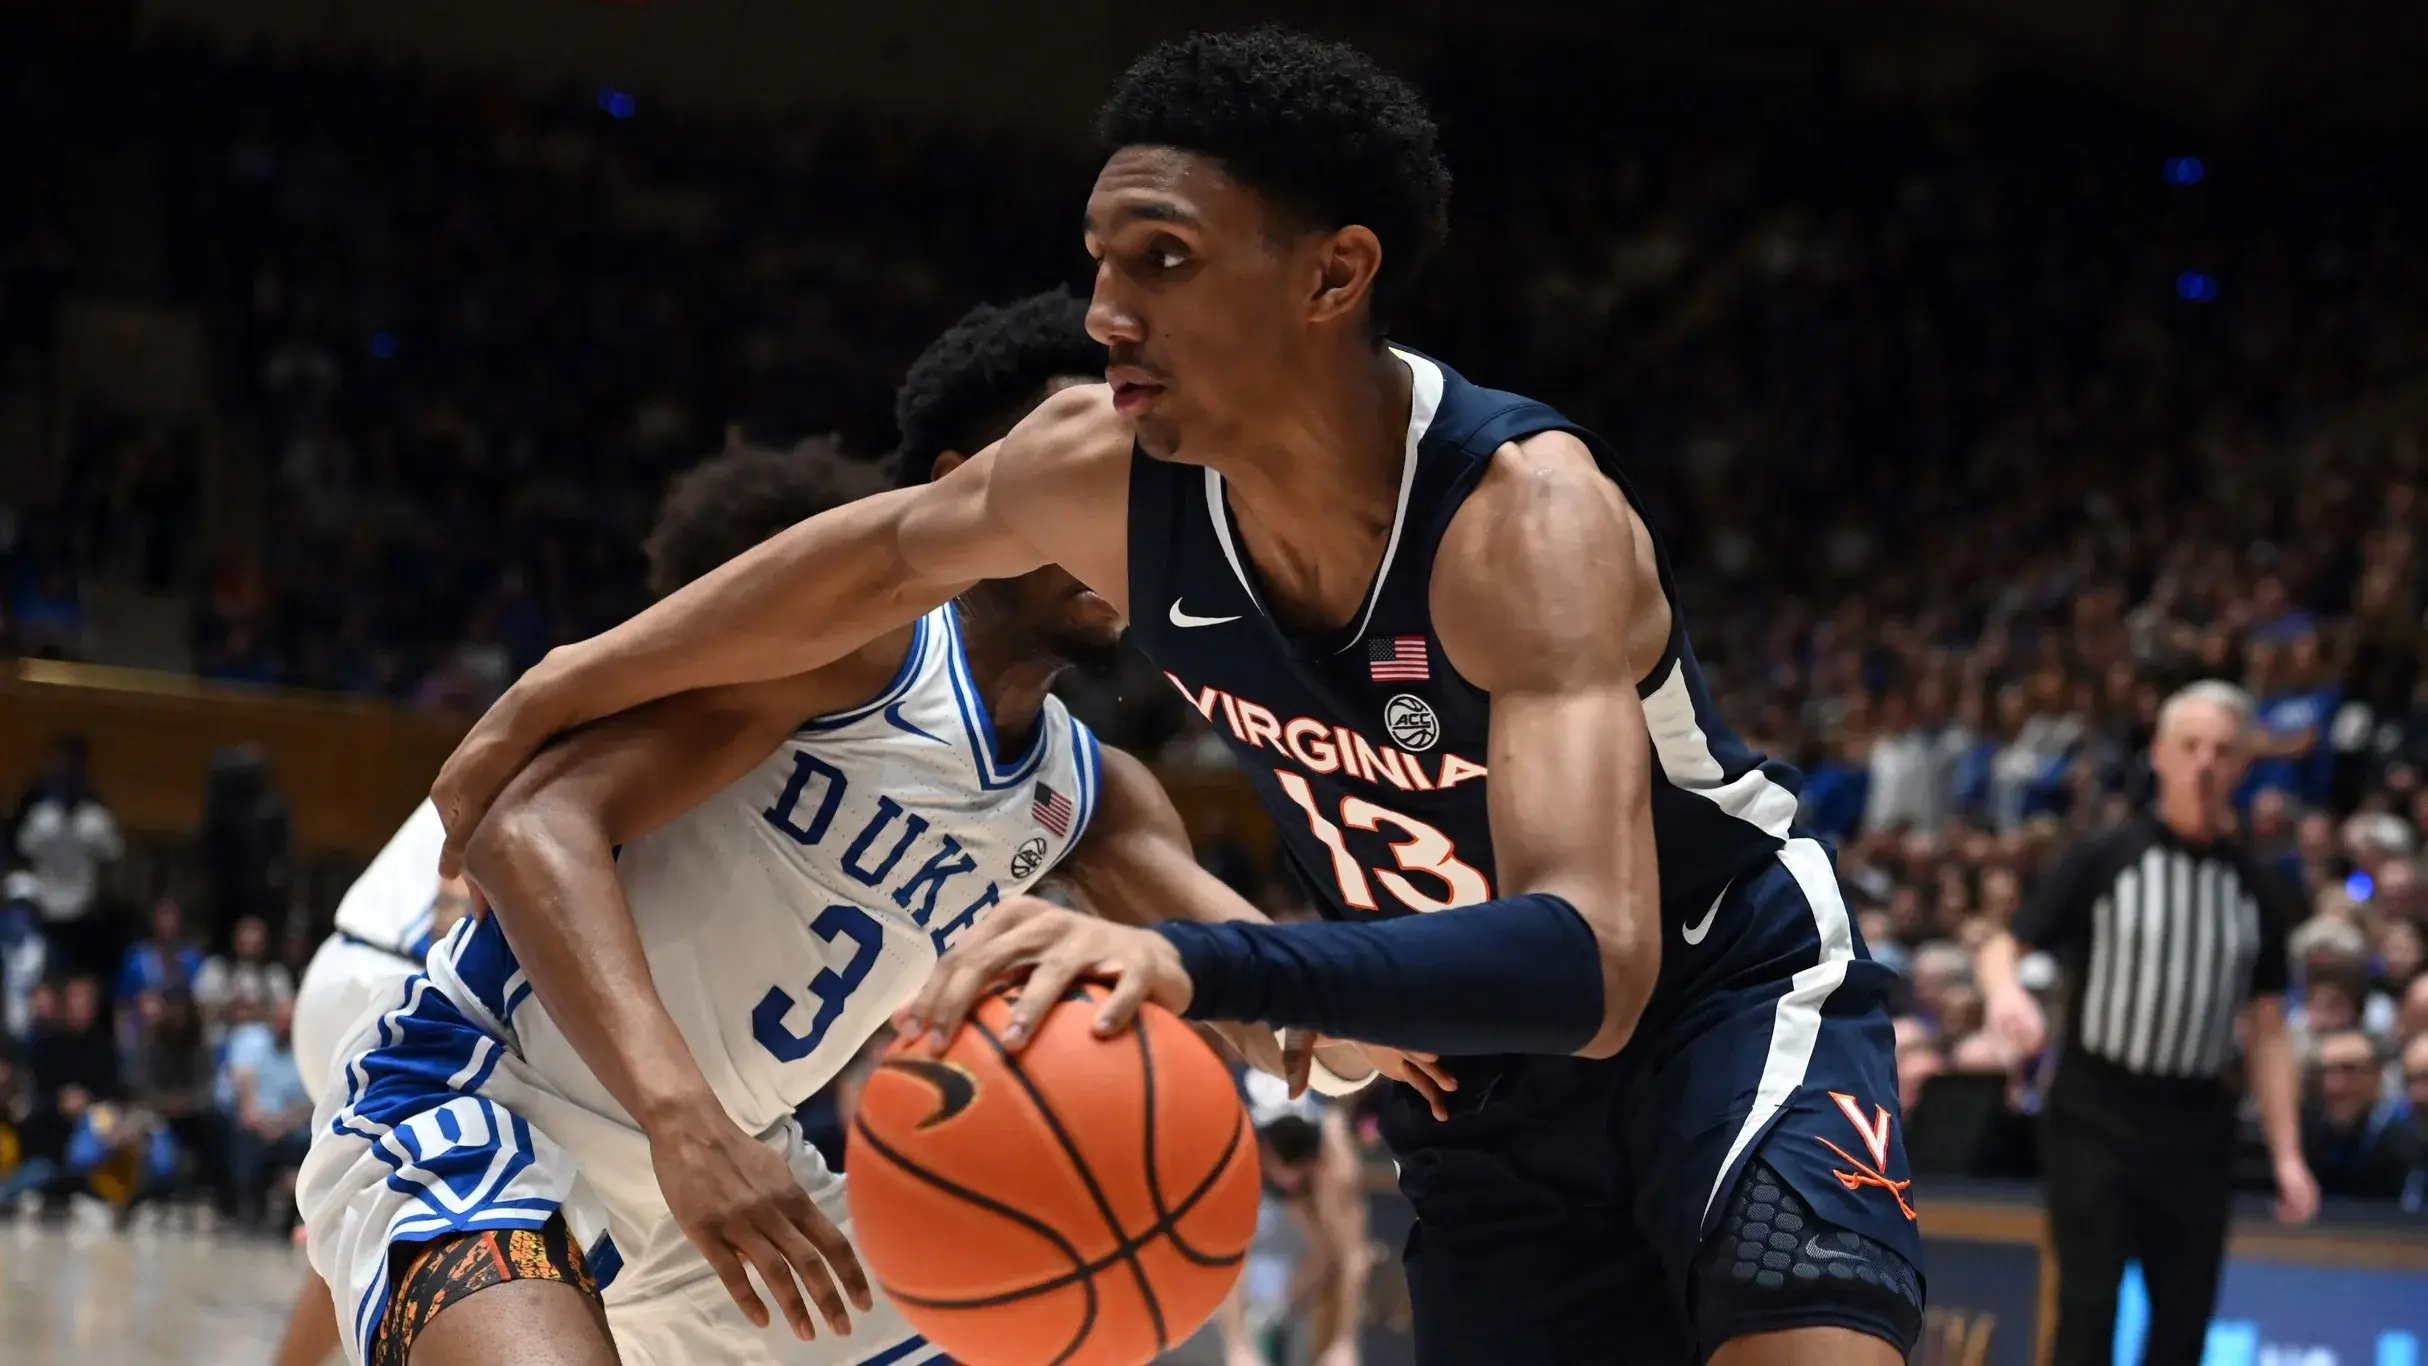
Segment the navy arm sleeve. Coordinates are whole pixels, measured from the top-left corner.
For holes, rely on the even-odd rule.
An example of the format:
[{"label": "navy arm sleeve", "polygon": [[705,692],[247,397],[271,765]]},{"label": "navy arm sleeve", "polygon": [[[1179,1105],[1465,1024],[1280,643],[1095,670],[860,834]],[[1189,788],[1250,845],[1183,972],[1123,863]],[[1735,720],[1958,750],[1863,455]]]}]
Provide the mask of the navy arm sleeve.
[{"label": "navy arm sleeve", "polygon": [[1194,987],[1186,1017],[1203,1020],[1254,1021],[1281,1028],[1307,1028],[1332,1037],[1449,1056],[1513,1053],[1568,1055],[1590,1042],[1601,1026],[1604,1007],[1599,945],[1580,912],[1557,895],[1535,894],[1376,922],[1283,924],[1166,922],[1153,928],[1176,946]]}]

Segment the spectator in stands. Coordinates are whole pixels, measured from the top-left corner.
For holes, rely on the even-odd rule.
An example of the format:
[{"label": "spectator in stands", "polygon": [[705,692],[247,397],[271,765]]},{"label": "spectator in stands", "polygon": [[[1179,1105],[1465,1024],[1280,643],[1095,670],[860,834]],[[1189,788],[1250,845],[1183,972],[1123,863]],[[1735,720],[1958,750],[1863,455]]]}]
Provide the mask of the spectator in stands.
[{"label": "spectator in stands", "polygon": [[88,624],[72,565],[55,562],[48,565],[17,591],[12,614],[16,648],[28,657],[52,659],[77,659],[83,656]]},{"label": "spectator in stands", "polygon": [[2319,1036],[2310,1099],[2303,1114],[2303,1150],[2325,1196],[2392,1200],[2401,1197],[2419,1161],[2418,1138],[2411,1125],[2407,1097],[2383,1093],[2384,1060],[2375,1041],[2354,1027]]},{"label": "spectator in stands", "polygon": [[84,1107],[68,1139],[55,1192],[65,1183],[68,1193],[101,1202],[93,1212],[105,1218],[112,1206],[123,1215],[139,1202],[171,1193],[180,1161],[174,1138],[159,1116],[143,1108],[98,1100]]},{"label": "spectator in stands", "polygon": [[1905,1016],[1895,1020],[1896,1054],[1902,1111],[1911,1120],[1925,1083],[1947,1069],[1934,1032],[1926,1022],[1917,1017]]},{"label": "spectator in stands", "polygon": [[0,1219],[21,1211],[62,1203],[74,1183],[64,1169],[70,1137],[83,1120],[89,1101],[82,1091],[71,1087],[63,1096],[43,1097],[36,1092],[25,1070],[0,1057],[0,1203]]},{"label": "spectator in stands", "polygon": [[194,1003],[199,1008],[207,1036],[215,1043],[223,1041],[228,1029],[227,1014],[234,1003],[244,1002],[256,1017],[266,1017],[273,1003],[292,999],[295,989],[294,976],[285,964],[271,959],[267,925],[261,917],[248,915],[235,921],[229,954],[210,957],[194,983]]},{"label": "spectator in stands", "polygon": [[291,826],[289,804],[276,787],[267,755],[255,746],[222,749],[213,756],[209,775],[201,849],[210,891],[210,916],[218,932],[209,936],[215,943],[238,920],[249,915],[284,922]]},{"label": "spectator in stands", "polygon": [[2399,1043],[2407,1045],[2412,1041],[2428,1034],[2428,972],[2414,977],[2405,991],[2396,1016],[2395,1036]]},{"label": "spectator in stands", "polygon": [[135,1046],[128,1052],[125,1069],[126,1091],[131,1101],[159,1119],[181,1147],[195,1158],[197,1169],[208,1176],[214,1189],[220,1188],[220,1128],[212,1103],[214,1062],[192,999],[181,992],[146,991],[135,999]]},{"label": "spectator in stands", "polygon": [[134,1023],[130,1008],[144,993],[192,995],[206,965],[205,954],[187,938],[183,907],[172,898],[162,897],[152,908],[150,936],[130,947],[124,955],[116,981],[115,999],[130,1030]]},{"label": "spectator in stands", "polygon": [[2428,1029],[2410,1037],[2401,1050],[2400,1059],[2405,1100],[2408,1106],[2415,1160],[2413,1168],[2406,1180],[2401,1198],[2402,1207],[2411,1214],[2428,1213]]},{"label": "spectator in stands", "polygon": [[47,1159],[37,1158],[29,1147],[29,1124],[33,1111],[32,1089],[10,1050],[0,1047],[0,1220],[12,1216],[22,1195],[42,1190],[52,1175]]},{"label": "spectator in stands", "polygon": [[1936,833],[1943,825],[1953,778],[1952,767],[1940,741],[1945,718],[1914,707],[1903,693],[1892,692],[1881,702],[1877,735],[1870,743],[1868,789],[1862,828],[1867,832],[1896,828]]},{"label": "spectator in stands", "polygon": [[101,993],[97,981],[87,975],[69,979],[60,993],[56,1019],[46,1019],[48,1003],[38,998],[35,1004],[35,1024],[25,1054],[38,1104],[53,1103],[70,1091],[95,1099],[110,1099],[120,1095],[119,1050],[104,1016]]},{"label": "spectator in stands", "polygon": [[268,1019],[241,1023],[230,1034],[222,1070],[233,1104],[229,1115],[228,1176],[241,1222],[258,1226],[267,1218],[273,1184],[290,1179],[308,1149],[311,1107],[291,1046],[292,1002],[277,1001]]},{"label": "spectator in stands", "polygon": [[45,934],[61,966],[70,971],[98,972],[107,970],[114,946],[110,927],[95,914],[99,900],[99,869],[123,855],[124,845],[114,816],[91,790],[84,777],[85,746],[82,737],[70,734],[56,740],[50,765],[24,797],[14,841],[36,879],[36,900],[41,910]]},{"label": "spectator in stands", "polygon": [[0,880],[0,1051],[25,1038],[31,1026],[31,994],[48,972],[47,940],[42,931],[36,878],[29,872],[14,872]]}]

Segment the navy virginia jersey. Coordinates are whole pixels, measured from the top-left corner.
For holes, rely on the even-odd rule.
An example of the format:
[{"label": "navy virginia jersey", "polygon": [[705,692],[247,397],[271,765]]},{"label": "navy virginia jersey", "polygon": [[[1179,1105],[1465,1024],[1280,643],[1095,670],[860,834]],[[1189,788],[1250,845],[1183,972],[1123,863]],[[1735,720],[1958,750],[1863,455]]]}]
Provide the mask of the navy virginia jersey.
[{"label": "navy virginia jersey", "polygon": [[[1456,674],[1433,632],[1429,590],[1437,549],[1449,524],[1501,445],[1547,430],[1568,431],[1583,441],[1640,512],[1642,505],[1603,442],[1543,403],[1474,385],[1431,358],[1400,350],[1413,375],[1411,413],[1397,509],[1376,580],[1354,620],[1335,632],[1301,636],[1281,627],[1263,607],[1264,584],[1240,548],[1220,476],[1210,469],[1134,457],[1129,492],[1130,603],[1140,646],[1227,744],[1277,823],[1288,858],[1326,916],[1342,919],[1440,910],[1500,896],[1487,811],[1488,694]],[[1638,683],[1657,771],[1651,794],[1665,927],[1690,932],[1725,885],[1779,850],[1797,810],[1798,775],[1743,746],[1715,714],[1675,601],[1667,557],[1655,545],[1674,619],[1664,651]]]},{"label": "navy virginia jersey", "polygon": [[[1626,1046],[1614,1057],[1518,1056],[1455,1059],[1449,1119],[1437,1122],[1411,1087],[1383,1089],[1380,1122],[1419,1220],[1407,1256],[1422,1356],[1449,1366],[1522,1361],[1564,1366],[1603,1361],[1622,1339],[1646,1362],[1698,1362],[1731,1336],[1778,1327],[1849,1325],[1909,1351],[1920,1323],[1919,1241],[1899,1129],[1887,972],[1866,954],[1822,845],[1792,832],[1799,778],[1740,744],[1715,714],[1655,543],[1673,623],[1663,651],[1638,682],[1654,766],[1650,795],[1661,895],[1658,981]],[[1337,631],[1297,635],[1274,622],[1213,471],[1134,456],[1129,493],[1130,606],[1140,645],[1228,745],[1278,826],[1287,861],[1330,919],[1432,912],[1506,894],[1498,879],[1486,797],[1490,782],[1527,782],[1526,773],[1487,773],[1490,697],[1454,672],[1432,629],[1429,586],[1443,533],[1502,445],[1547,430],[1574,433],[1638,509],[1642,506],[1606,447],[1545,404],[1475,386],[1423,355],[1400,351],[1414,381],[1399,501],[1376,579],[1353,620]],[[1784,1209],[1831,1244],[1791,1270],[1767,1219]]]}]

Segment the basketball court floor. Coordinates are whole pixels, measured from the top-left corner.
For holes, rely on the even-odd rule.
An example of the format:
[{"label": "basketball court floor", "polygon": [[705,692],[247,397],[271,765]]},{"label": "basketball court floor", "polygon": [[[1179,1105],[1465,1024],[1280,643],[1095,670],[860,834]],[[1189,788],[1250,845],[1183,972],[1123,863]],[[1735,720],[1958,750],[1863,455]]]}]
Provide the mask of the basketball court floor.
[{"label": "basketball court floor", "polygon": [[267,1366],[305,1264],[302,1252],[271,1241],[165,1231],[122,1234],[100,1229],[52,1229],[22,1221],[0,1226],[0,1362],[8,1366]]},{"label": "basketball court floor", "polygon": [[[118,1233],[99,1229],[45,1228],[22,1221],[0,1225],[0,1366],[268,1366],[305,1263],[302,1251],[261,1239],[165,1230]],[[1174,1366],[1200,1366],[1221,1360],[1210,1331],[1165,1359]]]}]

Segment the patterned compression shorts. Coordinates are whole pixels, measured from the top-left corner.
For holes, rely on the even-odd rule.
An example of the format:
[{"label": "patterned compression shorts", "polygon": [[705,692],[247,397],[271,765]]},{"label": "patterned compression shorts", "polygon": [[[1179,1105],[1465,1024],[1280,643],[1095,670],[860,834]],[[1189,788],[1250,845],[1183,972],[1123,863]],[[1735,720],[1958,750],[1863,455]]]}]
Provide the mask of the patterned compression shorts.
[{"label": "patterned compression shorts", "polygon": [[514,1280],[540,1280],[570,1283],[595,1302],[600,1295],[580,1249],[559,1216],[537,1229],[508,1228],[464,1233],[396,1249],[399,1263],[386,1313],[373,1337],[370,1366],[408,1366],[414,1341],[439,1311],[477,1292]]}]

